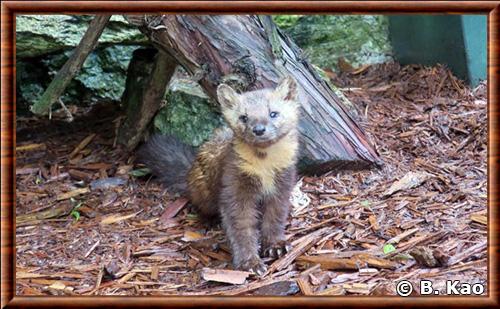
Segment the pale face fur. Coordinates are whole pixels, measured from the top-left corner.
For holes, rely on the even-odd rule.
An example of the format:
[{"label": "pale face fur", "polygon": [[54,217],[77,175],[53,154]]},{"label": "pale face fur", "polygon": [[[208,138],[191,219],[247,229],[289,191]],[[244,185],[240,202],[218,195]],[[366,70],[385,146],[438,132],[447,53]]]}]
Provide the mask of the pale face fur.
[{"label": "pale face fur", "polygon": [[239,94],[229,86],[224,84],[220,85],[217,90],[218,99],[220,103],[224,117],[238,139],[251,146],[261,148],[265,148],[270,146],[277,142],[297,127],[298,118],[297,87],[294,80],[288,77],[281,80],[276,89],[263,89]]},{"label": "pale face fur", "polygon": [[[234,149],[242,161],[238,167],[248,175],[256,176],[262,184],[262,193],[271,194],[275,191],[275,174],[295,164],[298,149],[297,130],[298,115],[297,88],[294,80],[288,77],[280,81],[276,89],[266,89],[239,94],[227,85],[221,85],[218,89],[218,97],[221,104],[224,117],[233,131],[235,138]],[[261,128],[256,133],[255,128]]]}]

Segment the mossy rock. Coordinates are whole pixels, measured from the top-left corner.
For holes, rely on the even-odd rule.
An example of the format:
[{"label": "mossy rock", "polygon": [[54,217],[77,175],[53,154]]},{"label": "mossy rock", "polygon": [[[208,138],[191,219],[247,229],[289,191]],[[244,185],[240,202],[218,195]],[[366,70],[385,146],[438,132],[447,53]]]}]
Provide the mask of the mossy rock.
[{"label": "mossy rock", "polygon": [[[71,49],[75,47],[80,41],[88,26],[93,17],[90,15],[16,15],[16,58],[37,57],[60,51]],[[99,45],[127,44],[132,45],[148,44],[148,39],[138,30],[136,26],[131,25],[120,15],[113,15],[99,39]]]},{"label": "mossy rock", "polygon": [[199,146],[210,137],[214,129],[223,125],[222,117],[218,111],[217,104],[210,99],[199,85],[187,76],[183,70],[179,70],[174,76],[168,90],[165,98],[166,104],[154,118],[154,128],[163,134],[172,134],[177,136],[184,142],[194,146]]},{"label": "mossy rock", "polygon": [[392,51],[388,34],[388,17],[381,15],[305,15],[301,16],[295,15],[278,15],[273,17],[280,28],[290,35],[297,45],[303,49],[305,55],[315,64],[322,68],[330,68],[337,69],[338,58],[343,58],[354,67],[358,67],[364,64],[380,63],[390,60],[392,56]]},{"label": "mossy rock", "polygon": [[[39,99],[54,76],[67,60],[87,29],[89,22],[93,19],[93,15],[17,15],[16,20],[16,72],[18,112],[26,113],[31,105]],[[135,26],[131,25],[120,15],[113,15],[100,38],[98,47],[89,55],[81,69],[66,89],[62,97],[63,102],[71,104],[84,105],[100,100],[119,101],[124,89],[126,76],[126,70],[133,51],[139,47],[149,44],[147,39]]]},{"label": "mossy rock", "polygon": [[[90,54],[84,63],[81,70],[70,83],[66,89],[62,97],[63,102],[71,104],[82,105],[86,105],[99,100],[115,101],[118,102],[124,90],[126,77],[126,72],[128,64],[131,58],[132,52],[141,46],[123,45],[113,45],[111,46],[97,49]],[[21,111],[26,110],[39,99],[50,82],[57,72],[64,64],[70,56],[72,51],[68,50],[59,53],[47,55],[43,57],[19,59],[16,64],[16,88],[18,107],[21,107]]]}]

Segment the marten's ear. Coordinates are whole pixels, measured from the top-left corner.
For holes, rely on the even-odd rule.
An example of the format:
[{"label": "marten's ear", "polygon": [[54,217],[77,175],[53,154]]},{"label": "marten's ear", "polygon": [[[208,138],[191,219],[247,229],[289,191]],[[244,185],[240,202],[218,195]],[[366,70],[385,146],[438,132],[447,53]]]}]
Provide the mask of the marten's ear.
[{"label": "marten's ear", "polygon": [[296,83],[294,79],[290,76],[285,76],[287,77],[282,78],[278,84],[276,88],[275,92],[278,96],[284,100],[296,101],[298,96],[297,84]]},{"label": "marten's ear", "polygon": [[238,95],[236,91],[232,88],[226,84],[220,84],[217,89],[217,97],[219,102],[223,108],[231,108],[234,106],[238,99]]}]

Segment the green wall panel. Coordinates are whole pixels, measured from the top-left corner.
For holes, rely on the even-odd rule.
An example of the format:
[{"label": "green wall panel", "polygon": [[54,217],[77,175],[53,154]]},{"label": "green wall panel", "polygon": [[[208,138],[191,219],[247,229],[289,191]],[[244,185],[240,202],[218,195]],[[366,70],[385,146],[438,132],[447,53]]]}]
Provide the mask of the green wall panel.
[{"label": "green wall panel", "polygon": [[487,48],[486,15],[391,15],[389,19],[389,33],[396,60],[403,64],[414,64],[433,65],[440,63],[447,65],[457,76],[475,85],[482,79],[486,79]]}]

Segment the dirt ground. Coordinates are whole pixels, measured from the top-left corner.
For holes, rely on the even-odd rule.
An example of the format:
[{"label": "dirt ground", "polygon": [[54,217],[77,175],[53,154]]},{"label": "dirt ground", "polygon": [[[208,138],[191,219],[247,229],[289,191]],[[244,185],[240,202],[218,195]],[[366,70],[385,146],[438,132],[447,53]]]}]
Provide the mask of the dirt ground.
[{"label": "dirt ground", "polygon": [[156,180],[141,176],[140,167],[134,166],[131,155],[114,146],[119,114],[113,105],[97,105],[94,109],[70,107],[76,119],[70,124],[60,120],[61,115],[55,112],[51,119],[17,118],[16,221],[16,293],[20,295],[396,295],[396,282],[407,279],[415,288],[413,295],[418,294],[418,280],[432,280],[434,288],[444,294],[445,280],[459,280],[463,283],[479,283],[487,288],[487,105],[485,84],[471,90],[443,67],[400,66],[396,63],[361,67],[338,74],[328,72],[333,83],[340,87],[357,108],[360,124],[372,138],[385,164],[380,170],[330,172],[320,177],[302,177],[299,191],[294,194],[295,205],[286,232],[293,245],[292,251],[277,261],[266,260],[271,271],[261,279],[243,272],[220,271],[231,268],[230,255],[223,232],[218,228],[208,230],[201,224],[185,199],[169,194]]}]

